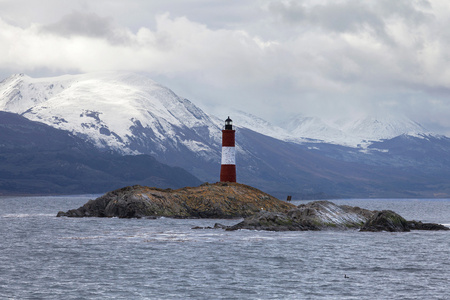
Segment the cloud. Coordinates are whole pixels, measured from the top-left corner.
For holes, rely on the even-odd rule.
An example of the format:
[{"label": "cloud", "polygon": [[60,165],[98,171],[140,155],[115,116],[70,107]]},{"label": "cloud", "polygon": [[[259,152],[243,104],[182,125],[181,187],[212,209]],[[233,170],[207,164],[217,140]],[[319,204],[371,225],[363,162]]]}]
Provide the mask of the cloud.
[{"label": "cloud", "polygon": [[[362,113],[392,111],[405,113],[421,122],[433,121],[437,126],[450,128],[448,92],[450,88],[449,54],[450,36],[448,32],[450,11],[445,1],[435,0],[358,1],[350,0],[256,1],[243,7],[248,8],[263,3],[259,8],[243,10],[250,16],[247,20],[244,15],[230,16],[238,9],[227,2],[231,7],[225,11],[225,2],[206,5],[200,1],[171,8],[169,3],[132,1],[125,6],[120,1],[109,7],[102,1],[90,3],[86,13],[74,9],[57,20],[17,25],[9,18],[0,20],[0,70],[37,73],[46,68],[56,74],[71,72],[88,72],[106,70],[122,70],[144,72],[205,107],[218,110],[228,106],[247,110],[273,120],[285,118],[289,114],[299,113],[329,117],[334,115],[349,116]],[[126,7],[133,8],[127,15],[139,16],[144,15],[144,19],[127,20],[123,13]]]},{"label": "cloud", "polygon": [[272,1],[266,8],[281,20],[293,24],[300,24],[304,26],[308,26],[308,30],[320,29],[340,33],[354,33],[367,31],[380,36],[386,36],[386,25],[393,19],[399,19],[406,24],[415,26],[426,21],[431,16],[426,12],[431,5],[426,1],[418,0],[420,1],[403,0],[391,1],[387,0],[371,1],[357,1],[353,0],[341,1],[291,1]]},{"label": "cloud", "polygon": [[[254,36],[243,30],[211,29],[206,25],[194,22],[184,17],[171,18],[169,14],[158,15],[155,19],[155,30],[143,27],[133,33],[125,28],[119,28],[108,18],[102,18],[94,14],[72,13],[62,18],[59,22],[48,25],[33,24],[23,28],[0,21],[0,43],[8,46],[0,50],[0,65],[4,68],[26,72],[46,68],[62,73],[69,71],[88,72],[106,70],[126,70],[150,73],[153,76],[164,76],[168,78],[183,78],[200,89],[209,91],[240,90],[244,93],[246,88],[269,84],[274,76],[271,71],[276,69],[274,63],[268,56],[274,54],[272,49],[278,45]],[[231,102],[243,101],[241,97],[233,95]],[[214,92],[209,92],[205,99],[211,96]],[[123,33],[118,40],[117,32]],[[205,100],[208,104],[212,100]]]},{"label": "cloud", "polygon": [[77,11],[75,11],[65,16],[59,21],[53,24],[45,25],[41,27],[42,32],[55,34],[64,37],[69,38],[73,36],[82,36],[96,38],[104,38],[113,43],[124,43],[129,42],[128,31],[117,27],[113,24],[113,19],[109,17],[101,17],[94,13],[84,13]]},{"label": "cloud", "polygon": [[281,20],[291,23],[299,23],[305,25],[309,25],[313,27],[320,27],[324,29],[339,32],[355,32],[362,30],[366,27],[370,27],[376,31],[380,31],[383,27],[383,23],[376,13],[365,4],[359,1],[339,2],[331,2],[324,4],[309,5],[303,1],[291,1],[287,2],[273,2],[269,5],[269,9],[280,17]]}]

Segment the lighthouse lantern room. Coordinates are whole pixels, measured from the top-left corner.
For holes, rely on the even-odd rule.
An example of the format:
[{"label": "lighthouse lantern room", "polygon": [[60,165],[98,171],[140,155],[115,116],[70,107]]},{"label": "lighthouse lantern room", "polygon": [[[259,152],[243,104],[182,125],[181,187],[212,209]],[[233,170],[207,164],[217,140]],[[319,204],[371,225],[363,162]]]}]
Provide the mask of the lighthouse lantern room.
[{"label": "lighthouse lantern room", "polygon": [[235,153],[235,132],[232,121],[229,116],[225,121],[225,125],[222,131],[222,155],[220,177],[220,182],[236,182],[236,176]]}]

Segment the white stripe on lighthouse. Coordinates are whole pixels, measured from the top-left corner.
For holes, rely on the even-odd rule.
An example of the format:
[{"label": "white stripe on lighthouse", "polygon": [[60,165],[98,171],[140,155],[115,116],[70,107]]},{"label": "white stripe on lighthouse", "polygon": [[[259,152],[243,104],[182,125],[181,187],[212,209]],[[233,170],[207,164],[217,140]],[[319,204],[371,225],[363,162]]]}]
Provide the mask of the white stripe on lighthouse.
[{"label": "white stripe on lighthouse", "polygon": [[224,165],[235,165],[235,147],[222,147],[222,157],[221,164]]}]

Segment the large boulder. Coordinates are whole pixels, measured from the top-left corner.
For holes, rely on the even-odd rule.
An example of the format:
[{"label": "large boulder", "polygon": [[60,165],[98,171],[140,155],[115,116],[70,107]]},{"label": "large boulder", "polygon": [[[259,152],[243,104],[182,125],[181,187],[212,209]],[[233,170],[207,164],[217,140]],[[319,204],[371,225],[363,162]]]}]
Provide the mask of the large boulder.
[{"label": "large boulder", "polygon": [[153,217],[196,218],[238,218],[253,215],[262,210],[273,212],[285,212],[296,206],[279,200],[253,187],[237,183],[220,183],[210,184],[206,183],[196,187],[188,187],[176,190],[152,188],[141,186],[132,186],[109,192],[94,200],[89,201],[82,207],[64,212],[59,212],[57,216],[78,217],[109,217],[130,218]]},{"label": "large boulder", "polygon": [[361,227],[360,231],[369,231],[376,232],[380,231],[397,232],[406,232],[411,231],[407,221],[402,217],[396,213],[390,210],[384,210],[375,212],[371,218]]},{"label": "large boulder", "polygon": [[408,232],[411,230],[450,230],[450,228],[440,224],[432,223],[423,223],[420,221],[408,221],[406,220],[398,214],[390,210],[383,210],[381,211],[375,211],[373,214],[361,228],[360,231],[365,231],[378,232],[382,231],[391,232]]}]

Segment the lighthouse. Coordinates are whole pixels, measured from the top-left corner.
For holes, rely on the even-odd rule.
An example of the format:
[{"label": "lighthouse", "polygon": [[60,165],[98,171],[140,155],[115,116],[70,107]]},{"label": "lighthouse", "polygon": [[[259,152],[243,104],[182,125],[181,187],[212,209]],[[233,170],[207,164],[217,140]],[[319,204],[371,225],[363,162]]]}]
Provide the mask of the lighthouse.
[{"label": "lighthouse", "polygon": [[222,155],[220,177],[220,182],[236,182],[236,176],[235,153],[235,130],[233,129],[233,125],[232,121],[229,116],[225,121],[225,125],[222,131]]}]

